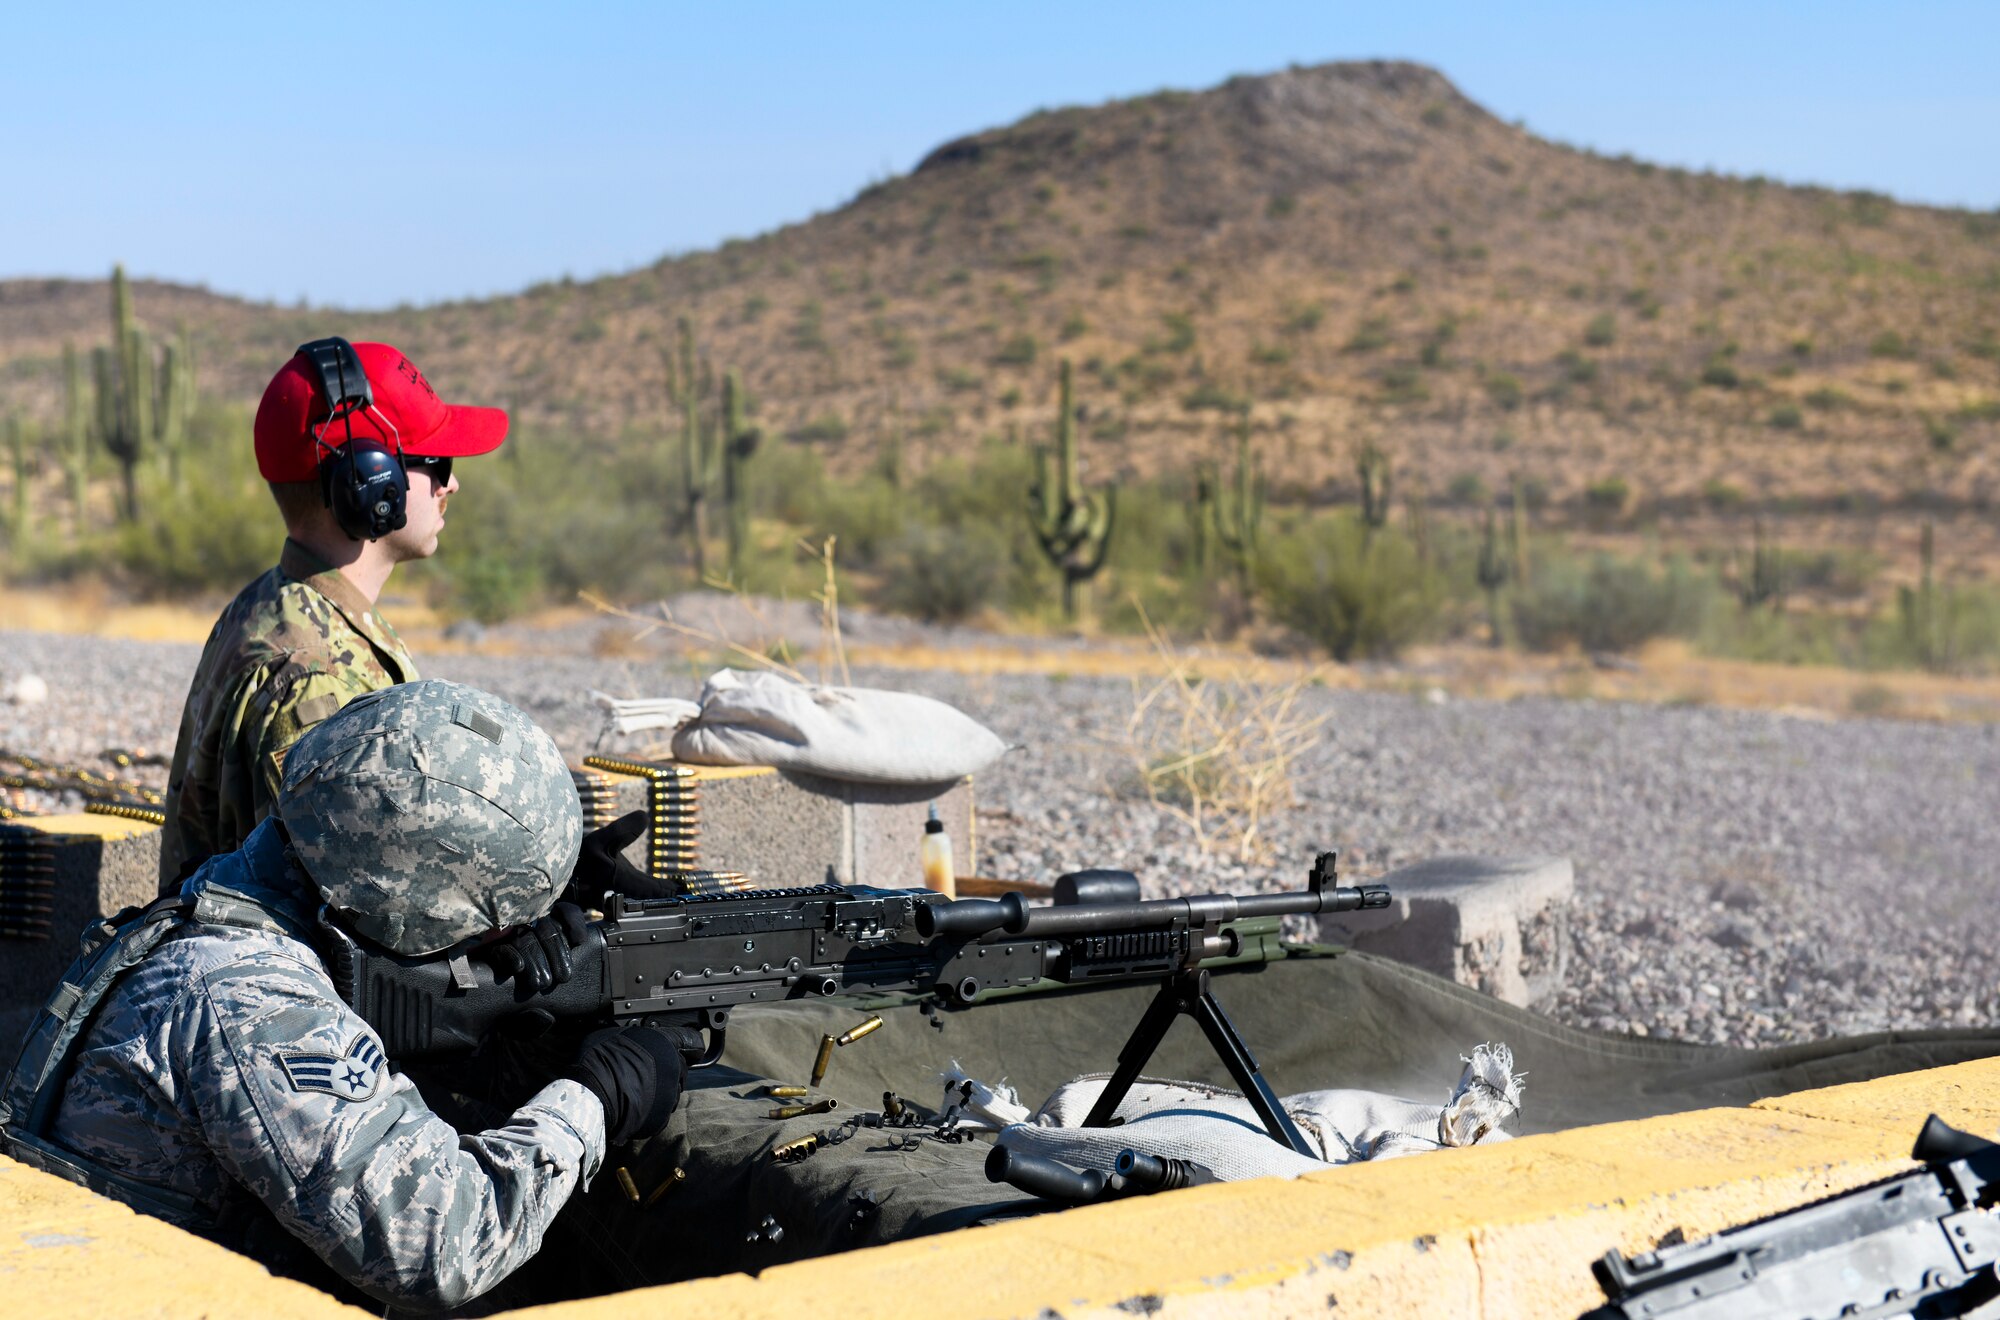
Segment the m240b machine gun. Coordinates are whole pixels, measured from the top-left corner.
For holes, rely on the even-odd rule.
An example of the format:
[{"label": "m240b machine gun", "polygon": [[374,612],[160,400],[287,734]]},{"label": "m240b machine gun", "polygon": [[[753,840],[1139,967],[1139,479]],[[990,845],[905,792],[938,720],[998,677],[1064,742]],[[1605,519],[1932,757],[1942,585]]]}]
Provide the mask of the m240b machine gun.
[{"label": "m240b machine gun", "polygon": [[391,1059],[470,1051],[509,1020],[527,1012],[616,1022],[661,1016],[706,1032],[708,1049],[697,1067],[715,1062],[723,1052],[729,1015],[738,1006],[820,996],[912,990],[968,1005],[990,991],[1052,980],[1066,984],[1162,977],[1161,989],[1120,1055],[1118,1067],[1087,1122],[1105,1125],[1177,1015],[1194,1017],[1275,1138],[1302,1153],[1313,1153],[1262,1078],[1255,1060],[1212,993],[1202,961],[1240,951],[1231,923],[1244,919],[1385,907],[1387,887],[1338,885],[1333,853],[1321,853],[1302,892],[1141,900],[1137,878],[1124,871],[1088,870],[1060,878],[1053,907],[1031,907],[1016,893],[997,900],[949,900],[932,892],[838,886],[645,899],[614,896],[611,909],[572,953],[572,977],[540,994],[518,977],[502,981],[466,947],[425,958],[403,957],[360,944],[334,922],[322,919],[330,971],[344,999],[377,1030]]},{"label": "m240b machine gun", "polygon": [[1613,1251],[1592,1265],[1609,1301],[1585,1320],[1818,1320],[1822,1317],[2000,1317],[2000,1217],[1993,1208],[2000,1191],[2000,1146],[1950,1127],[1933,1115],[1926,1121],[1912,1152],[1926,1167],[1704,1238],[1627,1257]]}]

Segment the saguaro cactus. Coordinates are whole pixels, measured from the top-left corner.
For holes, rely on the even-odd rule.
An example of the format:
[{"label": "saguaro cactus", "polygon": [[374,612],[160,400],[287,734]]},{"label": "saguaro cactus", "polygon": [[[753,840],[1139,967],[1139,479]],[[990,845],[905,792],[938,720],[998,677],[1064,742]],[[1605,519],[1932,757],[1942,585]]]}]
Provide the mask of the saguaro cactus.
[{"label": "saguaro cactus", "polygon": [[1500,593],[1512,576],[1513,562],[1501,546],[1494,509],[1486,509],[1482,541],[1477,562],[1477,578],[1479,586],[1487,594],[1492,647],[1499,648],[1504,644],[1499,601]]},{"label": "saguaro cactus", "polygon": [[1774,541],[1767,539],[1762,518],[1753,522],[1753,546],[1751,564],[1748,574],[1738,585],[1738,595],[1746,609],[1769,603],[1775,611],[1782,609],[1784,588],[1781,553]]},{"label": "saguaro cactus", "polygon": [[122,515],[129,522],[138,517],[137,467],[149,451],[168,455],[178,450],[195,389],[186,351],[168,342],[157,364],[150,340],[134,320],[130,290],[122,266],[114,266],[112,283],[113,343],[93,352],[98,432],[106,447],[121,463],[124,491]]},{"label": "saguaro cactus", "polygon": [[1247,596],[1254,567],[1265,496],[1265,484],[1260,457],[1250,445],[1248,421],[1237,427],[1236,469],[1230,487],[1219,494],[1214,507],[1216,538],[1235,562],[1241,586]]},{"label": "saguaro cactus", "polygon": [[1926,518],[1922,527],[1920,543],[1920,580],[1916,587],[1905,586],[1898,588],[1899,610],[1904,633],[1913,653],[1925,668],[1936,668],[1942,663],[1944,649],[1939,633],[1937,598],[1934,576],[1934,533],[1932,521]]},{"label": "saguaro cactus", "polygon": [[705,431],[701,423],[700,388],[694,330],[688,318],[679,318],[676,349],[665,353],[669,402],[681,411],[681,448],[683,491],[683,523],[689,539],[692,562],[698,580],[706,578],[706,503],[709,484],[714,478],[718,464],[716,434]]},{"label": "saguaro cactus", "polygon": [[25,543],[31,529],[32,506],[28,495],[31,476],[28,452],[29,446],[26,429],[19,417],[11,415],[6,418],[5,428],[10,455],[13,485],[13,509],[9,520],[11,536],[17,547]]},{"label": "saguaro cactus", "polygon": [[724,376],[720,443],[723,473],[723,496],[728,537],[729,565],[732,579],[740,584],[749,541],[749,503],[747,467],[761,440],[761,431],[747,425],[745,419],[745,395],[739,372],[732,370]]},{"label": "saguaro cactus", "polygon": [[1217,479],[1212,464],[1200,463],[1194,469],[1192,480],[1192,501],[1187,510],[1193,562],[1198,575],[1205,580],[1212,566],[1216,512],[1215,507]]},{"label": "saguaro cactus", "polygon": [[1513,559],[1513,574],[1517,582],[1526,584],[1530,578],[1529,538],[1527,521],[1528,517],[1526,494],[1523,484],[1517,474],[1510,477],[1510,523],[1509,527],[1510,547]]},{"label": "saguaro cactus", "polygon": [[1038,477],[1027,493],[1031,525],[1045,557],[1063,574],[1063,611],[1066,619],[1073,622],[1088,609],[1088,583],[1103,567],[1115,521],[1115,486],[1098,491],[1083,491],[1078,473],[1071,365],[1067,358],[1060,363],[1059,412],[1055,447],[1037,449]]},{"label": "saguaro cactus", "polygon": [[64,460],[73,508],[75,533],[80,537],[85,529],[87,503],[88,463],[90,431],[90,404],[86,398],[80,362],[73,343],[64,343]]},{"label": "saguaro cactus", "polygon": [[1387,524],[1393,489],[1393,474],[1388,456],[1370,440],[1363,444],[1357,455],[1356,463],[1363,521],[1367,532],[1370,536]]}]

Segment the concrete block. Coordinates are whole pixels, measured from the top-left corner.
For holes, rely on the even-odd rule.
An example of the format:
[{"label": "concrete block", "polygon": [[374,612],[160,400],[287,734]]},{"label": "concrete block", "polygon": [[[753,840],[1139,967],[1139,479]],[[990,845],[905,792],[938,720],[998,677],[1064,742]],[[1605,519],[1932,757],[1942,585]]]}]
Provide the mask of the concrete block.
[{"label": "concrete block", "polygon": [[0,937],[0,1068],[11,1062],[22,1031],[77,954],[79,935],[87,924],[129,906],[144,905],[156,895],[161,831],[152,824],[115,817],[81,814],[18,818],[7,823],[10,830],[33,834],[51,865],[50,884],[31,901],[47,910],[36,915],[47,922],[47,934]]},{"label": "concrete block", "polygon": [[1321,939],[1408,963],[1522,1007],[1545,1008],[1561,989],[1566,968],[1568,909],[1574,894],[1573,867],[1567,858],[1545,857],[1515,859],[1474,856],[1444,856],[1405,867],[1379,878],[1392,889],[1391,907],[1321,917]]},{"label": "concrete block", "polygon": [[[885,785],[854,782],[765,767],[694,767],[700,810],[700,865],[706,869],[744,872],[761,887],[801,887],[833,882],[884,887],[922,887],[919,848],[928,811],[934,803],[953,842],[955,870],[961,875],[973,874],[977,862],[972,779],[933,785]],[[618,815],[646,806],[646,784],[641,777],[607,772],[615,790]],[[643,838],[626,854],[637,866],[646,866],[646,842]]]}]

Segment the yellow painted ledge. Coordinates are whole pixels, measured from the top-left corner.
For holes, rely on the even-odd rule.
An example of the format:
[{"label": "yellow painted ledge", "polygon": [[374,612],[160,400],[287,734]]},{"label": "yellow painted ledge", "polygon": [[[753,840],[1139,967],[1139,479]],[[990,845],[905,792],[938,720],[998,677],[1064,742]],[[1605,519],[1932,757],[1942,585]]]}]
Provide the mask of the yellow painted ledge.
[{"label": "yellow painted ledge", "polygon": [[68,813],[64,814],[19,817],[7,823],[13,826],[29,828],[47,834],[69,838],[78,837],[108,839],[121,839],[158,829],[152,822],[105,814],[89,813]]},{"label": "yellow painted ledge", "polygon": [[283,1320],[365,1320],[367,1313],[340,1304],[312,1287],[275,1277],[250,1260],[55,1177],[0,1157],[0,1309],[11,1317],[123,1317],[176,1319],[199,1317],[252,1316]]},{"label": "yellow painted ledge", "polygon": [[[1587,1267],[1606,1251],[1648,1248],[1676,1227],[1692,1237],[1901,1171],[1920,1121],[1931,1111],[1974,1133],[2000,1129],[2000,1059],[1661,1118],[1587,1128],[1462,1151],[1328,1170],[1293,1181],[1258,1180],[1072,1211],[775,1268],[756,1278],[733,1275],[509,1314],[546,1320],[700,1315],[706,1320],[793,1320],[802,1315],[893,1317],[1127,1317],[1135,1312],[1174,1316],[1359,1316],[1572,1317],[1601,1300]],[[271,1279],[253,1265],[71,1186],[0,1160],[0,1271],[21,1314],[241,1315],[356,1315],[308,1289]]]}]

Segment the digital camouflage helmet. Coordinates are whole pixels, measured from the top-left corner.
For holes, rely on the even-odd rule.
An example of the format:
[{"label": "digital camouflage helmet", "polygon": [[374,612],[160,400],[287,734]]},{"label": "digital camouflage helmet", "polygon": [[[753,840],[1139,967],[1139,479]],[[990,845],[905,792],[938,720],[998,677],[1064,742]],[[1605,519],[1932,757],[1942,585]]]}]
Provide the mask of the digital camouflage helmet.
[{"label": "digital camouflage helmet", "polygon": [[277,810],[290,835],[297,858],[329,905],[344,912],[354,932],[400,954],[432,953],[487,930],[533,920],[547,912],[576,864],[583,827],[574,782],[553,740],[520,710],[482,690],[442,680],[419,680],[360,696],[303,735],[287,754]]}]

